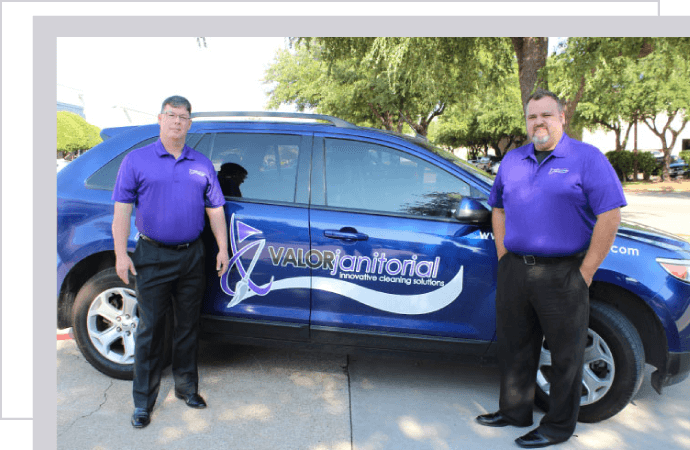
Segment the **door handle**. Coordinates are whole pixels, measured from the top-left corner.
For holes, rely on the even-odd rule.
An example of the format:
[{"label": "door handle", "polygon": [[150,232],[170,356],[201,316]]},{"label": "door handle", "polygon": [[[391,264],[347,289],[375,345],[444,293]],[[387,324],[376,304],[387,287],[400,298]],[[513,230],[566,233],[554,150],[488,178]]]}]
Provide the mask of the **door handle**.
[{"label": "door handle", "polygon": [[354,231],[325,230],[323,235],[329,238],[342,240],[349,241],[363,241],[368,240],[368,235]]}]

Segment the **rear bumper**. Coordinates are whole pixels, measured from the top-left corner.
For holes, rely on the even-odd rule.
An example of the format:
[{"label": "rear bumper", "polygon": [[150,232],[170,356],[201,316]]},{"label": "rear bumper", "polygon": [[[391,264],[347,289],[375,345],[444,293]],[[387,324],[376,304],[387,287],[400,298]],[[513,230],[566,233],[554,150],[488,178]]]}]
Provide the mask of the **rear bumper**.
[{"label": "rear bumper", "polygon": [[669,355],[667,363],[665,368],[656,370],[652,375],[652,379],[651,382],[654,389],[660,394],[662,393],[663,387],[677,384],[685,380],[690,374],[690,352],[677,353],[671,352]]}]

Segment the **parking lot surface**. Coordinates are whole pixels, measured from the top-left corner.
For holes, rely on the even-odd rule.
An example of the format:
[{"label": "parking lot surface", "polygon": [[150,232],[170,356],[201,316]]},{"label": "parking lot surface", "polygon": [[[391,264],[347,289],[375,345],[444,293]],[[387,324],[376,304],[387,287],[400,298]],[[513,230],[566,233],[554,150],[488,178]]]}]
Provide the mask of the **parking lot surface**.
[{"label": "parking lot surface", "polygon": [[[129,422],[132,411],[131,382],[112,379],[95,370],[84,360],[73,339],[57,340],[57,443],[60,450],[155,450],[159,449],[308,450],[498,450],[519,448],[513,441],[530,429],[484,427],[473,421],[477,415],[497,410],[500,374],[496,368],[475,366],[458,361],[431,360],[397,356],[358,356],[242,346],[203,342],[200,354],[200,391],[210,406],[203,410],[190,409],[174,397],[172,376],[169,367],[164,373],[158,401],[149,427],[139,430],[133,429]],[[578,424],[575,434],[569,441],[554,447],[560,449],[631,449],[690,449],[690,381],[666,388],[663,395],[658,395],[649,384],[652,368],[648,365],[642,387],[631,404],[611,419],[595,424]],[[623,218],[686,236],[690,235],[690,194],[625,193],[630,205],[623,209]],[[543,414],[536,409],[534,418],[536,424]]]},{"label": "parking lot surface", "polygon": [[[210,406],[203,410],[190,409],[174,397],[171,370],[166,370],[151,424],[146,429],[134,430],[128,422],[132,411],[131,382],[115,380],[100,374],[83,359],[72,339],[57,342],[58,362],[58,448],[65,450],[205,449],[268,450],[363,450],[516,449],[513,440],[529,429],[484,427],[474,422],[475,415],[497,410],[499,377],[498,369],[472,366],[456,361],[424,360],[402,357],[345,356],[312,352],[237,346],[203,342],[200,360],[200,391]],[[668,387],[661,397],[649,385],[651,370],[648,366],[643,386],[633,402],[614,418],[597,424],[579,424],[574,437],[557,449],[690,449],[690,382]],[[535,410],[535,423],[543,414]]]},{"label": "parking lot surface", "polygon": [[676,234],[690,240],[690,192],[640,192],[636,193],[626,192],[625,194],[628,205],[622,209],[622,219],[637,222],[662,230]]}]

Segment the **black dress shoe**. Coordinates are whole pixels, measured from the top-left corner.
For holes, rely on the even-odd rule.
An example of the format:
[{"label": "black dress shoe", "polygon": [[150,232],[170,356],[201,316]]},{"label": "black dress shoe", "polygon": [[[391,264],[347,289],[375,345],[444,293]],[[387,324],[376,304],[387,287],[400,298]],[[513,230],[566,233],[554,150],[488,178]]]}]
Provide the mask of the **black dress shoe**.
[{"label": "black dress shoe", "polygon": [[477,422],[481,424],[486,426],[497,427],[503,427],[511,425],[513,426],[522,427],[531,426],[531,423],[525,425],[515,424],[506,419],[500,412],[492,413],[481,415],[476,418]]},{"label": "black dress shoe", "polygon": [[517,445],[523,448],[539,448],[557,444],[565,441],[563,440],[556,440],[542,434],[538,429],[534,429],[525,435],[516,439],[515,441]]},{"label": "black dress shoe", "polygon": [[187,406],[194,408],[201,409],[206,408],[207,405],[203,398],[197,393],[185,394],[180,392],[176,390],[174,395],[179,399],[183,399]]},{"label": "black dress shoe", "polygon": [[131,423],[134,428],[143,428],[147,426],[150,422],[150,413],[147,409],[143,408],[135,408],[134,412],[132,416]]}]

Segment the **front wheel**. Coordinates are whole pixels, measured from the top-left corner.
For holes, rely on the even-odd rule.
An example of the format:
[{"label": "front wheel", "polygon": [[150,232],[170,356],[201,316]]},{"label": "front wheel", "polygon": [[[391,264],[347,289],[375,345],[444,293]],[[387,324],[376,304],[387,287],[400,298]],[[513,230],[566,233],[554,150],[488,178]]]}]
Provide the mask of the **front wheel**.
[{"label": "front wheel", "polygon": [[[578,418],[580,422],[590,423],[597,422],[610,418],[622,410],[637,393],[643,381],[645,360],[643,344],[634,326],[624,315],[611,306],[600,302],[592,301],[590,305],[590,316],[587,346],[585,352],[582,386],[581,406]],[[550,386],[549,376],[551,365],[551,355],[546,342],[542,348],[537,379],[536,404],[547,411]]]},{"label": "front wheel", "polygon": [[[75,339],[86,360],[99,371],[111,377],[126,380],[133,380],[133,373],[135,342],[134,335],[139,323],[137,308],[137,301],[133,277],[130,274],[130,283],[126,284],[118,277],[115,269],[111,268],[97,273],[84,284],[76,296],[73,311],[73,330]],[[166,320],[164,352],[164,363],[168,364],[171,357],[171,345],[172,321],[170,317]]]}]

